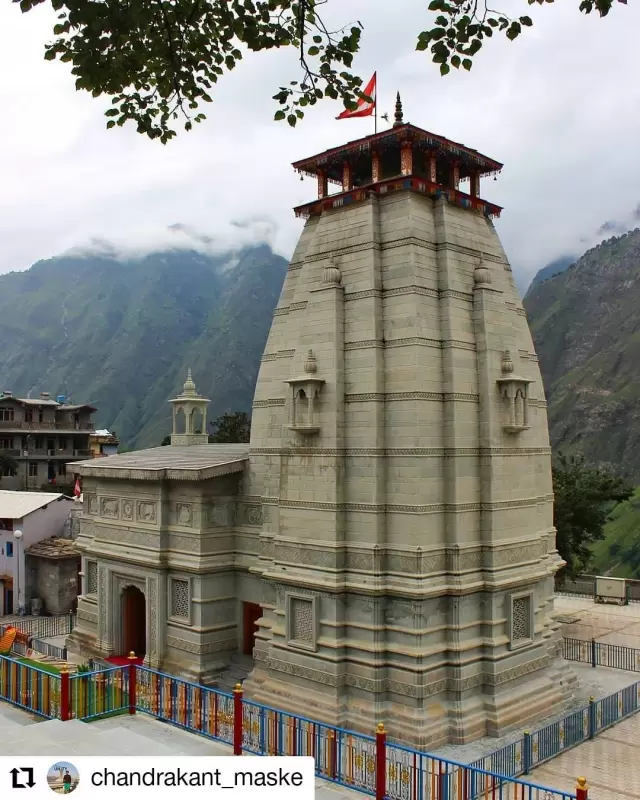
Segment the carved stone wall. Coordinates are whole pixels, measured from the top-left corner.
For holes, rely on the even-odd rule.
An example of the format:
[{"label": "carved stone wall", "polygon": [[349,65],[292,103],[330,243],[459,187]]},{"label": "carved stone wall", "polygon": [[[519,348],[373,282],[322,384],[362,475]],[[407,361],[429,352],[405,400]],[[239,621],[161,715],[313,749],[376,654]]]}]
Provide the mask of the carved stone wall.
[{"label": "carved stone wall", "polygon": [[[550,601],[559,560],[553,546],[550,452],[543,387],[532,341],[504,252],[492,224],[480,214],[405,192],[308,219],[278,304],[261,365],[254,399],[249,473],[244,482],[238,524],[250,530],[249,509],[262,507],[259,557],[251,568],[276,593],[273,604],[266,604],[256,649],[259,664],[245,687],[248,696],[337,724],[372,729],[379,718],[394,719],[391,736],[416,744],[466,740],[511,727],[515,719],[533,718],[561,699],[555,673],[549,670],[549,642],[555,636]],[[315,356],[314,378],[324,381],[312,439],[293,438],[287,428],[292,414],[286,381],[303,374],[309,348]],[[503,429],[500,383],[504,351],[511,351],[515,371],[529,385],[528,424],[515,438]],[[315,598],[317,637],[309,637],[310,604],[303,597]],[[328,263],[341,279],[322,283]]]}]

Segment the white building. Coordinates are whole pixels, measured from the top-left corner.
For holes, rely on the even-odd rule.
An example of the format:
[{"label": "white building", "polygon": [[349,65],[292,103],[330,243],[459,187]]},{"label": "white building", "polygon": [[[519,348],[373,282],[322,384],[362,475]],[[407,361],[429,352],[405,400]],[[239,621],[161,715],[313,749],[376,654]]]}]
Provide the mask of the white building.
[{"label": "white building", "polygon": [[73,500],[61,494],[12,491],[0,491],[0,616],[16,613],[21,605],[25,605],[25,550],[31,546],[52,537],[62,536],[65,525],[73,505]]}]

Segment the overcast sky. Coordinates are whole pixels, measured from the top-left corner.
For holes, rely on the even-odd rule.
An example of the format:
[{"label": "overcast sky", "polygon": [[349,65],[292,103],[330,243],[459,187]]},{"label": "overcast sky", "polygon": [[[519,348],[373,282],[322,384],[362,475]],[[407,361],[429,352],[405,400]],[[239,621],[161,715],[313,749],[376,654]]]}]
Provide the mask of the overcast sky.
[{"label": "overcast sky", "polygon": [[[0,204],[0,273],[28,268],[32,263],[96,239],[145,248],[186,241],[185,234],[167,232],[176,223],[227,244],[265,237],[280,254],[290,256],[302,225],[290,209],[315,197],[315,182],[294,175],[290,162],[373,131],[371,119],[335,121],[342,105],[326,100],[295,129],[272,121],[276,106],[271,97],[281,84],[298,77],[294,53],[252,54],[215,89],[215,102],[204,109],[208,120],[165,146],[137,134],[133,125],[106,131],[103,111],[110,102],[77,92],[66,65],[43,61],[43,48],[55,19],[49,7],[39,7],[25,15],[6,0],[0,6],[3,46],[0,50]],[[579,253],[602,238],[640,224],[634,213],[640,203],[640,47],[640,3],[616,4],[607,19],[579,14],[577,0],[539,7],[518,3],[517,8],[532,16],[536,25],[515,42],[491,41],[472,70],[441,78],[427,55],[414,51],[416,34],[432,24],[425,0],[330,0],[331,19],[364,23],[363,49],[354,66],[366,83],[374,69],[378,71],[380,112],[393,111],[394,91],[401,90],[406,120],[470,146],[506,164],[499,181],[484,180],[481,196],[506,207],[497,227],[521,286],[542,266],[559,255]],[[503,10],[514,11],[516,0],[503,0]]]}]

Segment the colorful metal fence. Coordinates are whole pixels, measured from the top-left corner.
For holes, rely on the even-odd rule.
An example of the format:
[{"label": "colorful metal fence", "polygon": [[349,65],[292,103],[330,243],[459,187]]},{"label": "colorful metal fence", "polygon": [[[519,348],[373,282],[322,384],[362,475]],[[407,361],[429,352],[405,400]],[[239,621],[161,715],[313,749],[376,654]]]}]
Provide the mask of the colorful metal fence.
[{"label": "colorful metal fence", "polygon": [[233,699],[231,695],[143,667],[136,667],[135,672],[136,679],[135,700],[136,709],[182,728],[231,744],[233,743],[234,716]]},{"label": "colorful metal fence", "polygon": [[71,675],[66,674],[62,676],[63,682],[69,685],[62,688],[63,696],[68,697],[68,718],[87,720],[128,712],[130,708],[129,677],[128,668],[116,667],[108,670],[103,670],[96,673],[82,673]]},{"label": "colorful metal fence", "polygon": [[640,682],[544,728],[468,766],[389,742],[381,725],[375,736],[368,736],[244,700],[240,686],[230,695],[134,664],[87,673],[53,675],[10,658],[0,657],[0,697],[35,713],[52,718],[89,720],[116,714],[142,712],[192,732],[232,745],[236,755],[244,752],[261,755],[309,755],[315,758],[317,776],[385,800],[586,800],[586,791],[571,793],[544,787],[516,777],[640,709]]},{"label": "colorful metal fence", "polygon": [[48,718],[61,718],[61,680],[60,675],[56,675],[8,657],[0,656],[0,699],[4,700],[40,716]]}]

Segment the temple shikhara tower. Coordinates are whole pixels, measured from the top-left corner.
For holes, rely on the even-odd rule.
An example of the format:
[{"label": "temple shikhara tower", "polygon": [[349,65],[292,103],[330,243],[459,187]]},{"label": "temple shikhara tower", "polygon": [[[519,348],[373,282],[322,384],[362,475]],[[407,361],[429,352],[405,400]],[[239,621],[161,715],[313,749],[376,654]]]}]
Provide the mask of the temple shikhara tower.
[{"label": "temple shikhara tower", "polygon": [[552,517],[552,491],[546,407],[538,362],[510,268],[491,220],[501,209],[481,199],[480,178],[497,174],[503,165],[475,151],[404,122],[399,101],[393,128],[294,163],[300,174],[317,177],[318,197],[295,211],[308,219],[290,265],[261,366],[254,401],[248,492],[260,498],[265,514],[258,570],[265,584],[264,609],[248,691],[261,701],[368,731],[378,719],[388,720],[392,736],[416,743],[468,739],[495,732],[547,710],[561,699],[562,689],[552,668],[557,646],[551,613],[558,560]]},{"label": "temple shikhara tower", "polygon": [[184,435],[175,430],[172,445],[83,465],[85,518],[80,539],[87,582],[72,640],[80,651],[117,658],[135,639],[147,663],[214,683],[240,651],[254,658],[245,686],[246,697],[311,718],[370,733],[382,719],[393,739],[428,747],[496,734],[545,714],[567,698],[572,679],[562,669],[553,614],[554,575],[561,564],[555,545],[549,441],[543,385],[524,311],[493,222],[502,209],[482,199],[481,180],[499,173],[503,165],[469,148],[404,122],[399,99],[392,128],[294,163],[295,170],[317,180],[317,197],[295,210],[307,220],[289,268],[263,356],[254,399],[250,445],[209,445],[188,415],[205,407],[190,377],[173,405],[188,416]]}]

